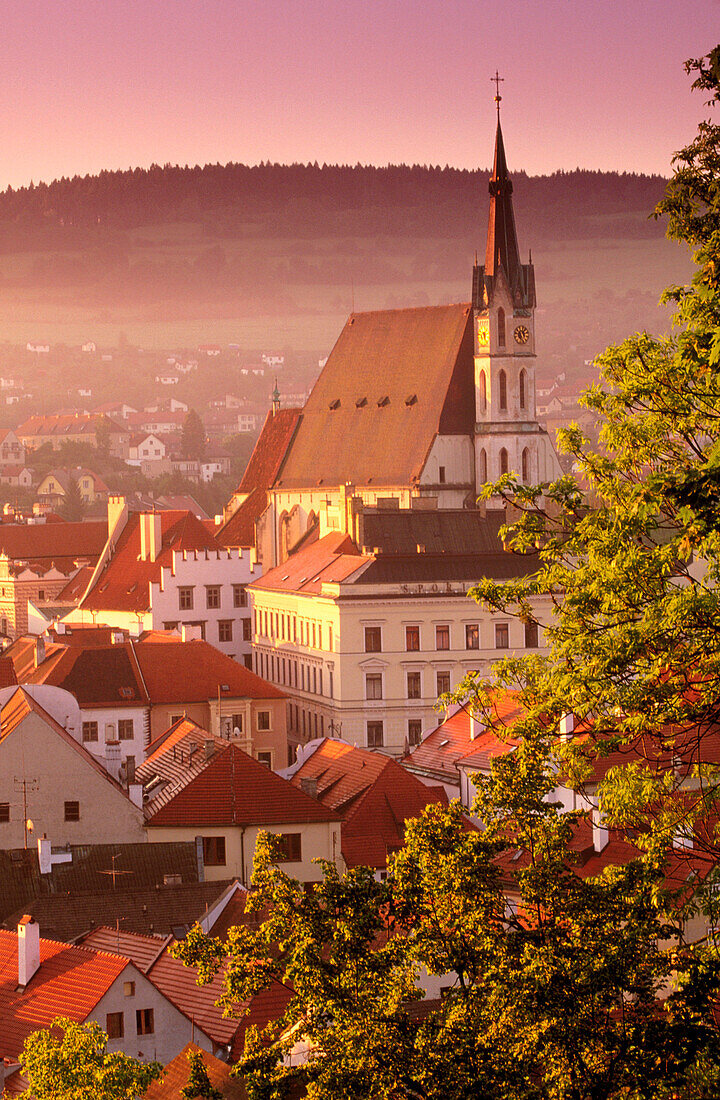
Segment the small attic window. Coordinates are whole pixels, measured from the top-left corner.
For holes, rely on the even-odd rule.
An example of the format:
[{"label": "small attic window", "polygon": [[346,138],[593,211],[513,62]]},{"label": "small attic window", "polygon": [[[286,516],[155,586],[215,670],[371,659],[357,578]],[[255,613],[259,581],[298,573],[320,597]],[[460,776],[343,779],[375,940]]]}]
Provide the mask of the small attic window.
[{"label": "small attic window", "polygon": [[133,582],[126,591],[130,593],[134,592],[137,588],[138,587],[137,582]]},{"label": "small attic window", "polygon": [[411,406],[417,403],[418,399],[416,394],[411,394],[406,397],[405,402],[406,406]]},{"label": "small attic window", "polygon": [[230,688],[229,684],[221,684],[220,686],[222,691],[229,692]]},{"label": "small attic window", "polygon": [[339,399],[335,399],[329,403],[329,409],[333,411],[339,408],[341,403]]},{"label": "small attic window", "polygon": [[132,687],[123,686],[119,688],[119,693],[120,697],[126,699],[130,699],[134,697],[134,691]]},{"label": "small attic window", "polygon": [[385,395],[378,399],[377,404],[378,407],[384,407],[390,404],[389,396]]},{"label": "small attic window", "polygon": [[356,400],[356,408],[361,408],[366,407],[368,403],[366,397],[361,397]]}]

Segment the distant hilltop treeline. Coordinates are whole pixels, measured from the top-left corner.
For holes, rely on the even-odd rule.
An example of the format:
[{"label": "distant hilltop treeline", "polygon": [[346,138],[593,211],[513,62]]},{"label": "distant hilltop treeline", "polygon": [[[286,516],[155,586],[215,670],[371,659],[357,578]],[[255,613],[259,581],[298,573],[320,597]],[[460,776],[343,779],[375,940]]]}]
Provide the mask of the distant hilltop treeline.
[{"label": "distant hilltop treeline", "polygon": [[[477,225],[486,212],[488,168],[476,170],[404,165],[381,167],[306,164],[282,165],[265,163],[255,166],[234,164],[191,167],[161,166],[62,179],[0,192],[0,249],[8,251],[78,247],[110,230],[121,232],[154,224],[199,222],[209,237],[291,236],[295,237],[350,236],[477,237]],[[533,177],[521,172],[513,173],[517,214],[522,228],[532,227],[531,240],[608,236],[618,232],[640,237],[660,235],[664,229],[648,217],[662,194],[666,182],[659,176],[577,170]]]}]

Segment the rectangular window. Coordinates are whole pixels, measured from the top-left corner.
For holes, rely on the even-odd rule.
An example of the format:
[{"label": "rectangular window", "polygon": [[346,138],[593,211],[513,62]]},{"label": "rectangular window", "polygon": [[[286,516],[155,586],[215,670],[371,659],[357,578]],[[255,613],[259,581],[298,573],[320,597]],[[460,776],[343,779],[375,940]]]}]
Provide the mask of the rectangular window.
[{"label": "rectangular window", "polygon": [[271,727],[270,722],[270,712],[263,710],[257,712],[257,729],[260,731],[269,731]]},{"label": "rectangular window", "polygon": [[449,625],[440,625],[436,627],[436,650],[450,650],[450,629]]},{"label": "rectangular window", "polygon": [[245,666],[248,670],[253,671],[253,658],[252,654],[245,654],[243,657],[243,661]]},{"label": "rectangular window", "polygon": [[537,648],[539,644],[538,624],[535,622],[529,622],[525,624],[525,648]]},{"label": "rectangular window", "polygon": [[212,585],[214,586],[206,586],[206,607],[209,609],[220,609],[220,586]]},{"label": "rectangular window", "polygon": [[243,713],[234,713],[231,717],[231,730],[233,734],[241,734],[243,730]]},{"label": "rectangular window", "polygon": [[279,835],[281,850],[279,862],[300,862],[302,859],[301,846],[301,833],[286,833]]},{"label": "rectangular window", "polygon": [[416,625],[412,626],[406,626],[405,630],[406,638],[406,651],[411,652],[418,652],[420,649],[420,627]]},{"label": "rectangular window", "polygon": [[252,637],[251,618],[242,618],[242,636],[244,642],[252,642]]},{"label": "rectangular window", "polygon": [[471,650],[479,650],[479,624],[466,624],[465,630],[466,638],[466,649]]},{"label": "rectangular window", "polygon": [[170,725],[173,725],[180,721],[185,715],[179,714],[181,715],[171,715],[170,720]]},{"label": "rectangular window", "polygon": [[383,698],[383,692],[382,675],[376,674],[368,674],[365,679],[366,683],[366,699],[371,700],[378,700]]},{"label": "rectangular window", "polygon": [[365,645],[365,652],[381,652],[382,648],[381,627],[365,627],[364,633]]},{"label": "rectangular window", "polygon": [[421,698],[421,673],[418,671],[407,673],[407,699],[417,699]]},{"label": "rectangular window", "polygon": [[233,620],[220,620],[218,624],[218,638],[219,642],[231,642],[233,637]]},{"label": "rectangular window", "polygon": [[269,751],[260,751],[257,755],[258,762],[266,766],[270,769],[272,769],[272,753]]},{"label": "rectangular window", "polygon": [[226,866],[226,849],[224,836],[202,836],[203,850],[203,858],[205,866]]},{"label": "rectangular window", "polygon": [[132,740],[134,737],[134,719],[118,719],[118,734],[119,740]]},{"label": "rectangular window", "polygon": [[369,748],[378,748],[383,746],[384,742],[384,732],[383,722],[367,722],[367,743]]},{"label": "rectangular window", "polygon": [[444,484],[446,480],[446,468],[443,466],[439,466],[439,483]]},{"label": "rectangular window", "polygon": [[131,997],[135,995],[135,981],[127,981],[123,983],[123,988],[124,996]]},{"label": "rectangular window", "polygon": [[420,744],[422,735],[422,721],[417,719],[412,719],[408,721],[408,741],[410,746],[413,747]]},{"label": "rectangular window", "polygon": [[124,1038],[124,1012],[111,1012],[106,1015],[106,1030],[109,1040]]},{"label": "rectangular window", "polygon": [[328,624],[328,650],[331,651],[333,650],[333,628],[331,624]]},{"label": "rectangular window", "polygon": [[65,801],[64,806],[64,820],[67,822],[76,821],[80,821],[80,810],[79,801]]},{"label": "rectangular window", "polygon": [[193,609],[193,587],[190,586],[186,587],[181,587],[178,589],[179,607],[180,610],[189,610]]},{"label": "rectangular window", "polygon": [[239,584],[235,584],[232,586],[233,590],[233,606],[237,608],[246,607],[248,603],[247,597],[246,586]]},{"label": "rectangular window", "polygon": [[498,649],[509,649],[509,623],[496,623],[494,628],[495,632],[495,647]]},{"label": "rectangular window", "polygon": [[450,671],[437,671],[437,695],[439,696],[450,691]]},{"label": "rectangular window", "polygon": [[136,1027],[138,1035],[143,1035],[154,1034],[154,1010],[150,1008],[146,1009],[141,1009],[136,1011]]},{"label": "rectangular window", "polygon": [[0,804],[0,823],[6,823],[10,821],[10,803],[4,802]]},{"label": "rectangular window", "polygon": [[82,738],[83,742],[98,742],[98,721],[84,721],[82,724]]}]

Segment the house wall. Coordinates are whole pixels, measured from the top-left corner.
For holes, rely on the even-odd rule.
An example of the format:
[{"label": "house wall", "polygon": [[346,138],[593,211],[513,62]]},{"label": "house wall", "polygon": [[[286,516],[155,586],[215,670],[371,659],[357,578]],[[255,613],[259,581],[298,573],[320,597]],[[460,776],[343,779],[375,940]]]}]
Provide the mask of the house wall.
[{"label": "house wall", "polygon": [[[523,624],[510,617],[484,611],[466,596],[469,583],[454,582],[450,585],[410,584],[389,586],[323,585],[323,594],[305,595],[252,588],[255,672],[288,693],[288,739],[295,746],[318,736],[337,736],[361,746],[368,746],[368,722],[383,722],[383,750],[398,757],[408,748],[409,721],[421,721],[423,732],[437,726],[438,674],[448,674],[452,690],[469,671],[489,672],[492,663],[504,656],[529,652],[546,652],[541,630],[538,649],[527,650]],[[365,627],[381,628],[382,652],[365,653]],[[406,626],[420,627],[420,651],[406,651]],[[408,699],[408,673],[420,673],[421,695],[418,699]],[[382,698],[370,699],[366,676],[381,676]],[[437,650],[436,627],[449,626],[450,649]],[[479,649],[466,648],[466,625],[479,628]],[[497,648],[495,626],[507,624],[509,648]],[[547,598],[537,598],[536,611],[541,621],[548,621],[551,607]],[[312,640],[311,624],[315,624],[315,645]]]},{"label": "house wall", "polygon": [[[167,730],[177,717],[185,715],[205,730],[218,736],[234,736],[230,725],[233,715],[243,714],[241,737],[234,740],[245,752],[257,758],[259,753],[271,752],[272,757],[271,766],[274,770],[287,766],[287,707],[285,699],[255,699],[222,697],[219,703],[217,699],[195,703],[165,703],[153,705],[150,714],[151,739],[155,739]],[[266,730],[259,729],[258,712],[267,712],[270,716],[270,728]]]},{"label": "house wall", "polygon": [[[102,998],[86,1020],[98,1022],[103,1030],[107,1030],[107,1014],[121,1011],[124,1016],[124,1038],[108,1041],[108,1051],[121,1051],[143,1062],[156,1060],[166,1064],[180,1053],[186,1044],[193,1039],[202,1049],[213,1052],[213,1043],[203,1031],[174,1006],[134,964],[130,963]],[[154,1017],[154,1034],[137,1035],[136,1010],[152,1009]],[[125,982],[135,982],[135,991],[133,995],[126,995],[124,990]]]},{"label": "house wall", "polygon": [[[35,836],[48,835],[54,844],[99,844],[144,842],[146,838],[141,810],[88,762],[35,712],[31,712],[0,744],[0,803],[9,803],[10,821],[0,823],[0,849],[23,847],[25,843],[24,815],[33,821]],[[77,801],[80,805],[79,821],[65,821],[65,801]],[[26,786],[25,805],[23,799],[23,780]]]},{"label": "house wall", "polygon": [[[137,766],[144,760],[146,744],[147,708],[135,705],[122,707],[117,706],[81,708],[79,728],[70,731],[79,743],[102,763],[116,779],[118,767],[129,756],[134,756]],[[96,721],[98,725],[98,741],[83,741],[82,722]],[[133,720],[133,739],[119,740],[119,721],[121,720]]]},{"label": "house wall", "polygon": [[74,569],[66,575],[53,567],[44,574],[36,573],[32,568],[24,568],[18,574],[16,565],[8,559],[0,556],[0,634],[15,639],[28,632],[28,599],[36,603],[51,600],[59,593],[76,571]]},{"label": "house wall", "polygon": [[298,862],[286,862],[279,865],[287,874],[301,881],[317,882],[322,878],[320,868],[312,862],[316,857],[334,862],[342,869],[344,865],[341,854],[340,831],[340,822],[290,823],[251,826],[185,827],[168,828],[149,825],[147,829],[148,839],[151,843],[183,841],[195,841],[198,836],[224,836],[226,844],[226,863],[221,866],[204,866],[205,881],[215,881],[236,877],[245,885],[249,885],[257,838],[260,832],[265,831],[276,833],[300,833],[302,861]]}]

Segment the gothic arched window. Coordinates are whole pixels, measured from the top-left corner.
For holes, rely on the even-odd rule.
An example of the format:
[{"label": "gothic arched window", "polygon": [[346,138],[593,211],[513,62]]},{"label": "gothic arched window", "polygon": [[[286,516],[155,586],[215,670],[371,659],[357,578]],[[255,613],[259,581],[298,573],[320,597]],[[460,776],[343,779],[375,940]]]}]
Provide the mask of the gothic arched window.
[{"label": "gothic arched window", "polygon": [[529,470],[530,464],[530,454],[528,448],[524,448],[522,452],[521,461],[522,481],[527,484],[530,480],[530,474]]},{"label": "gothic arched window", "polygon": [[479,407],[481,411],[485,411],[487,406],[487,388],[485,371],[481,369],[478,380],[479,396]]},{"label": "gothic arched window", "polygon": [[500,453],[500,474],[501,476],[508,473],[509,468],[508,459],[508,453],[505,448],[501,448]]},{"label": "gothic arched window", "polygon": [[506,342],[505,311],[499,307],[497,316],[498,336],[497,338],[499,347],[504,348],[506,344]]},{"label": "gothic arched window", "polygon": [[479,461],[479,479],[481,484],[486,483],[488,479],[487,460],[487,455],[484,448],[480,450]]},{"label": "gothic arched window", "polygon": [[526,371],[522,369],[519,376],[519,404],[521,409],[525,409],[526,404],[527,380]]},{"label": "gothic arched window", "polygon": [[505,371],[501,369],[498,374],[499,407],[500,410],[507,410],[507,380]]}]

